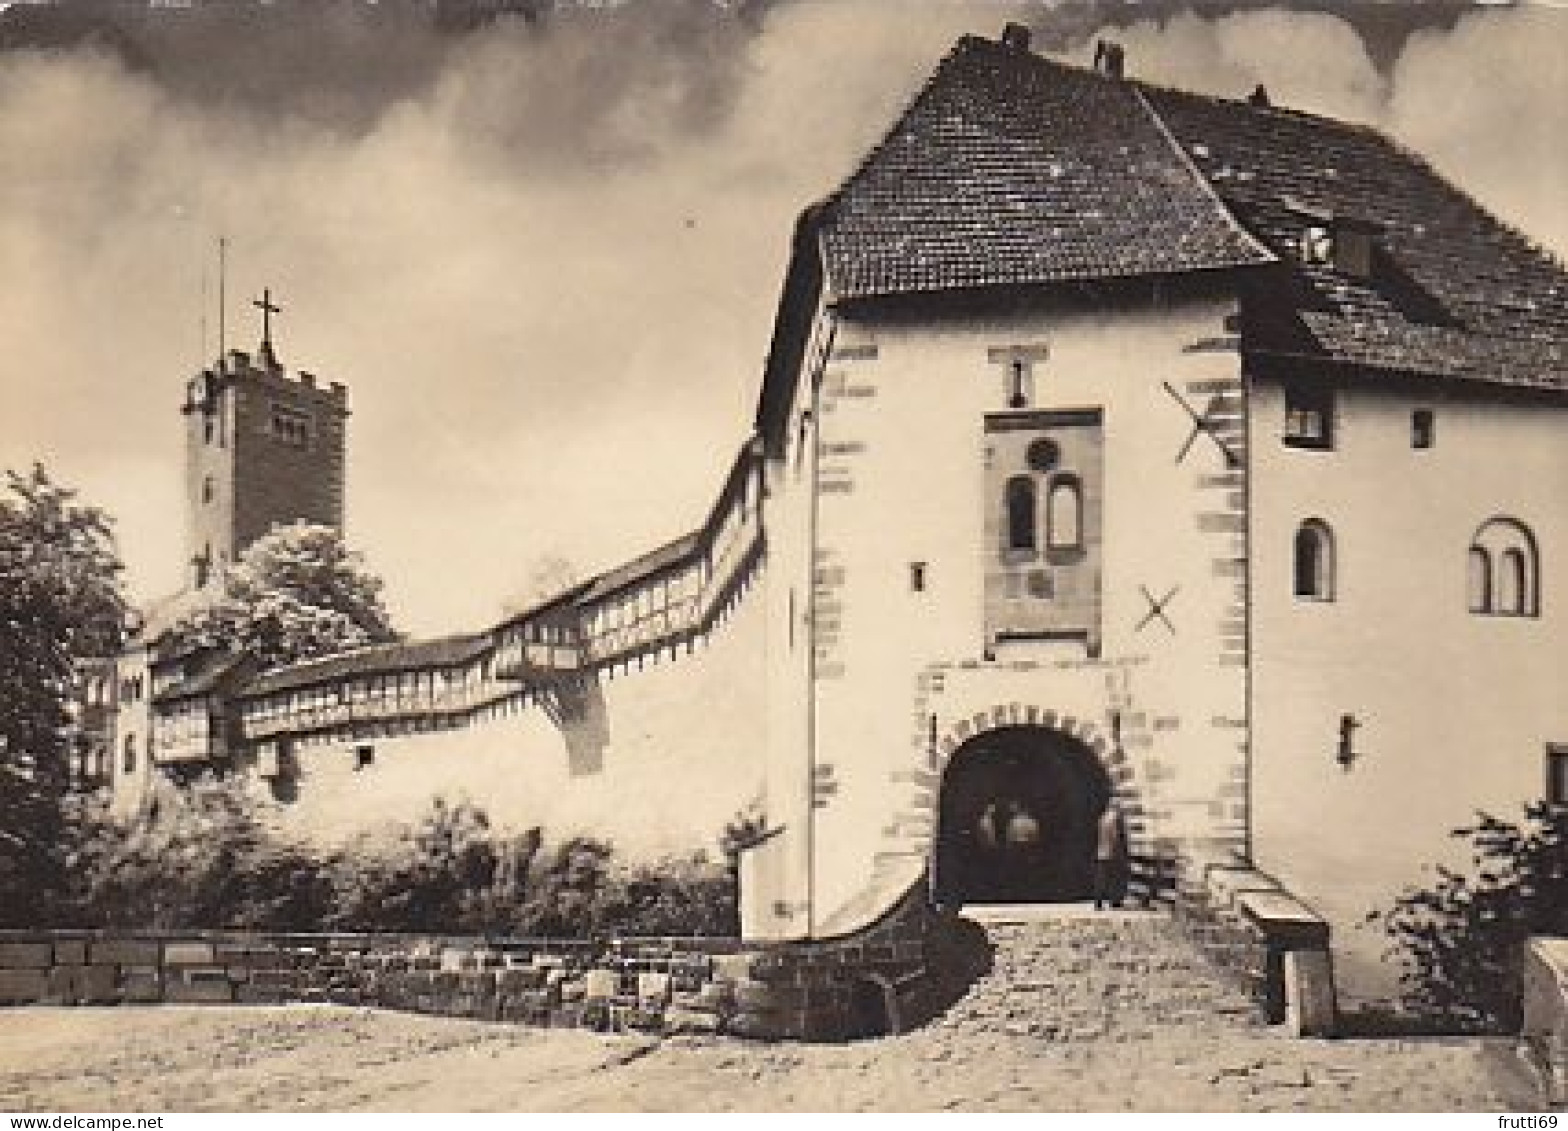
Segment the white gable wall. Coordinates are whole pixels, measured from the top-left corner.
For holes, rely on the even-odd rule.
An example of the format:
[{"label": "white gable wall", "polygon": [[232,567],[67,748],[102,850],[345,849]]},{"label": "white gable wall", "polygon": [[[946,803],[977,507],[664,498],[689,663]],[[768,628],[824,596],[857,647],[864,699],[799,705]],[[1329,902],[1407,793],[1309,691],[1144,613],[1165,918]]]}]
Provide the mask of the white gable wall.
[{"label": "white gable wall", "polygon": [[[1332,921],[1342,987],[1351,997],[1390,990],[1393,972],[1377,960],[1386,942],[1379,928],[1362,924],[1367,911],[1386,910],[1404,885],[1432,881],[1434,863],[1471,866],[1463,845],[1446,834],[1484,810],[1516,820],[1524,802],[1543,796],[1545,743],[1568,741],[1568,504],[1568,408],[1504,401],[1506,394],[1353,385],[1337,392],[1337,438],[1334,451],[1296,450],[1283,445],[1283,389],[1263,380],[1252,391],[1254,590],[1255,847],[1258,863]],[[1539,617],[1475,616],[1468,611],[1467,550],[1479,525],[1497,514],[1515,517],[1533,529],[1541,555]],[[1293,539],[1297,523],[1312,516],[1329,523],[1336,541],[1336,595],[1330,603],[1292,597]],[[1436,443],[1429,451],[1411,447],[1411,412],[1419,407],[1436,411]],[[1344,714],[1355,718],[1352,768],[1338,765],[1339,725]]]}]

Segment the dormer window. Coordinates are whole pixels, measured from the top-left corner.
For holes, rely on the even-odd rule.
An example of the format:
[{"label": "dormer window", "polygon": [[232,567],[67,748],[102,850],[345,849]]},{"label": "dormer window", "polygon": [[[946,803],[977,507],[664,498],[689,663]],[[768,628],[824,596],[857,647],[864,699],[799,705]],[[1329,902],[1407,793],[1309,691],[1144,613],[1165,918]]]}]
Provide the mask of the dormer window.
[{"label": "dormer window", "polygon": [[1304,229],[1300,238],[1299,249],[1302,262],[1311,265],[1330,266],[1334,261],[1334,234],[1328,225],[1309,225]]},{"label": "dormer window", "polygon": [[1373,277],[1377,227],[1367,222],[1347,217],[1333,217],[1300,208],[1306,214],[1298,241],[1298,255],[1304,264],[1326,268],[1356,279],[1369,280]]}]

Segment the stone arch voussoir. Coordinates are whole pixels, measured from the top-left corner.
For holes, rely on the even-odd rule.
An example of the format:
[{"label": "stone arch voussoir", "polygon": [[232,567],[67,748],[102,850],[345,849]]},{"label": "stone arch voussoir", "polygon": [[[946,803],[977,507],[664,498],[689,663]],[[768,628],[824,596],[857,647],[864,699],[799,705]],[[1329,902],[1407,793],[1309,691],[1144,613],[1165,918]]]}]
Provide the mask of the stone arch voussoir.
[{"label": "stone arch voussoir", "polygon": [[931,828],[935,828],[936,810],[941,803],[941,784],[952,756],[966,743],[988,731],[1017,726],[1034,726],[1055,731],[1079,742],[1091,752],[1109,782],[1111,797],[1127,816],[1127,846],[1134,863],[1153,860],[1158,854],[1136,773],[1126,753],[1092,720],[1036,704],[1009,702],[951,720],[937,728],[933,751],[935,787],[931,792]]}]

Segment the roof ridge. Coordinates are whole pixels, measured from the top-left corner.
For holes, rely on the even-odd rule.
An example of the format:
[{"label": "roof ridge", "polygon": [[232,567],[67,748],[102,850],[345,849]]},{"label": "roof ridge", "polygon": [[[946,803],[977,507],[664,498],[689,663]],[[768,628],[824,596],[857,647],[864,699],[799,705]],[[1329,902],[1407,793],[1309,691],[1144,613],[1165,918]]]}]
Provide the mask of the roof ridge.
[{"label": "roof ridge", "polygon": [[306,671],[333,663],[374,653],[402,648],[408,649],[458,643],[477,643],[490,641],[494,630],[486,629],[477,631],[456,633],[432,637],[420,640],[399,639],[365,643],[346,648],[324,655],[297,660],[267,668],[257,673],[258,679],[287,671]]},{"label": "roof ridge", "polygon": [[1174,152],[1180,162],[1190,173],[1206,195],[1210,197],[1229,222],[1233,230],[1271,262],[1277,262],[1279,257],[1241,223],[1209,178],[1198,166],[1191,155],[1175,136],[1160,115],[1145,96],[1140,84],[1134,83],[1130,87],[1134,100],[1147,115],[1166,143]]},{"label": "roof ridge", "polygon": [[[1131,80],[1143,101],[1159,120],[1163,132],[1170,132],[1157,110],[1143,95],[1165,96],[1222,106],[1231,111],[1256,115],[1276,115],[1291,118],[1312,127],[1335,129],[1368,138],[1388,148],[1391,153],[1433,179],[1462,204],[1484,217],[1489,223],[1519,241],[1526,248],[1559,270],[1568,270],[1568,259],[1486,206],[1467,189],[1435,166],[1424,154],[1380,126],[1273,103],[1258,105],[1244,98],[1236,98],[1140,80]],[[1190,155],[1179,140],[1171,137],[1190,164]],[[1205,176],[1204,182],[1212,189],[1212,185]]]}]

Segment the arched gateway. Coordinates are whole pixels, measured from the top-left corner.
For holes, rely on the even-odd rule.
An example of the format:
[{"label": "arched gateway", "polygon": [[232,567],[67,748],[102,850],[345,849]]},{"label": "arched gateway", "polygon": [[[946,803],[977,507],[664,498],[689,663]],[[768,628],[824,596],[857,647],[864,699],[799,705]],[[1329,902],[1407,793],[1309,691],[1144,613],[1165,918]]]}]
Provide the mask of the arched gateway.
[{"label": "arched gateway", "polygon": [[1115,791],[1109,774],[1094,750],[1076,737],[1042,725],[1013,725],[987,730],[963,742],[948,759],[942,780],[935,844],[933,888],[938,903],[951,906],[990,902],[1068,902],[1092,897],[1097,822]]}]

